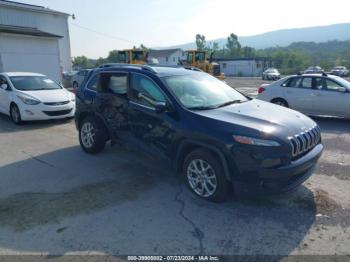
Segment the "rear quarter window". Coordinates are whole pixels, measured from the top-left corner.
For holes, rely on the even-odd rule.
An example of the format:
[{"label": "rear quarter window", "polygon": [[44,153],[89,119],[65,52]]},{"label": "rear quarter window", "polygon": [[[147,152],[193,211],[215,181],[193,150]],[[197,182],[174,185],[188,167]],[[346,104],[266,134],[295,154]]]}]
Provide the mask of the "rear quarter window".
[{"label": "rear quarter window", "polygon": [[288,79],[284,82],[283,82],[282,86],[285,87],[291,87],[296,88],[294,87],[299,87],[302,79],[301,77],[292,77]]}]

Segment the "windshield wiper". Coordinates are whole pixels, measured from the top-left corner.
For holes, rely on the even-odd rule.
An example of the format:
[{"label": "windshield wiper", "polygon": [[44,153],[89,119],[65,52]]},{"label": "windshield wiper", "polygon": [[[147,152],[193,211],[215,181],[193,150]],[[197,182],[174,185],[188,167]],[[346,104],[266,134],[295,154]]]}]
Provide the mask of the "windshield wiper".
[{"label": "windshield wiper", "polygon": [[240,103],[244,102],[241,100],[233,100],[229,101],[225,103],[221,104],[215,107],[218,108],[223,107],[233,104]]},{"label": "windshield wiper", "polygon": [[188,109],[193,110],[209,110],[217,108],[218,107],[212,106],[197,106],[193,107],[189,107]]}]

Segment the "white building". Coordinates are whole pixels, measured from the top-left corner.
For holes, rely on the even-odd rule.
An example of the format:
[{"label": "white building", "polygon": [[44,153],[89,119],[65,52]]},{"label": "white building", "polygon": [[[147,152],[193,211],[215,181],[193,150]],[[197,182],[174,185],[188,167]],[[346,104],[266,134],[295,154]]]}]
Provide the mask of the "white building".
[{"label": "white building", "polygon": [[170,66],[174,66],[178,65],[180,60],[182,60],[186,59],[185,52],[181,49],[164,49],[162,50],[150,50],[149,52],[149,56],[158,60],[159,64],[159,65]]},{"label": "white building", "polygon": [[4,0],[0,0],[0,71],[24,71],[41,73],[47,75],[57,81],[61,81],[61,72],[72,70],[71,60],[70,41],[68,23],[69,14],[56,11],[40,6],[31,5]]},{"label": "white building", "polygon": [[267,58],[240,58],[236,59],[218,59],[218,63],[220,64],[220,68],[221,72],[228,76],[237,76],[254,77],[261,76],[263,72],[265,69],[270,67],[271,65],[271,60]]}]

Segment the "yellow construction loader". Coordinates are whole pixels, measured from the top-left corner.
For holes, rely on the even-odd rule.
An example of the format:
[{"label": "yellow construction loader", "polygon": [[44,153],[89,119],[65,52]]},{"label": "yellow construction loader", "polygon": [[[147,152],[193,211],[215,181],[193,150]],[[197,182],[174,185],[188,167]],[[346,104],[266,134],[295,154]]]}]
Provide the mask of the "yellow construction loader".
[{"label": "yellow construction loader", "polygon": [[225,78],[224,74],[220,72],[220,66],[219,64],[212,61],[213,52],[208,58],[208,53],[205,51],[192,50],[188,50],[187,52],[186,50],[187,57],[186,61],[182,61],[182,65],[186,67],[187,66],[197,68],[216,77],[221,80],[224,80]]},{"label": "yellow construction loader", "polygon": [[143,50],[135,49],[130,49],[128,50],[118,51],[118,62],[122,63],[131,64],[147,64],[147,52]]}]

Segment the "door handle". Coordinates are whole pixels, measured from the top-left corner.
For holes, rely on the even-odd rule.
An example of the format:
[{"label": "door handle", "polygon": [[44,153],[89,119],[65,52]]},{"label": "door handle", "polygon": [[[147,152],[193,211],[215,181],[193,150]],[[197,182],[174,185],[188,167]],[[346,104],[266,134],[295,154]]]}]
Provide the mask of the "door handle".
[{"label": "door handle", "polygon": [[314,93],[312,93],[311,96],[315,97],[320,96],[320,94]]}]

